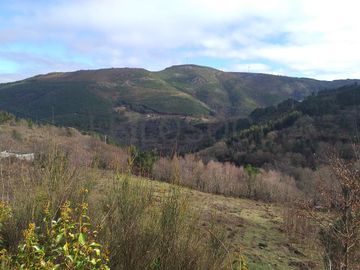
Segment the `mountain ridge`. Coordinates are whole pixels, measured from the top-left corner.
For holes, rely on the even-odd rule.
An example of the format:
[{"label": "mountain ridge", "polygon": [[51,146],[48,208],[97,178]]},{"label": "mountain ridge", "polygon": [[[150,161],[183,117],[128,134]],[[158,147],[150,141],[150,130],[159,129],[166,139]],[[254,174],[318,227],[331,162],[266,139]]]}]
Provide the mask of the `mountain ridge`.
[{"label": "mountain ridge", "polygon": [[314,79],[298,78],[257,73],[226,72],[212,68],[195,65],[176,65],[154,72],[139,68],[111,68],[95,70],[82,70],[71,72],[55,72],[39,75],[12,83],[0,84],[0,109],[8,111],[22,117],[30,118],[36,121],[50,122],[62,126],[70,126],[89,131],[101,132],[115,138],[122,144],[132,143],[138,146],[148,148],[162,148],[165,143],[167,151],[180,141],[188,142],[185,135],[194,136],[200,134],[197,125],[209,123],[222,122],[231,119],[246,118],[254,109],[275,105],[287,99],[303,100],[305,97],[324,89],[332,89],[359,82],[360,80],[319,81]]}]

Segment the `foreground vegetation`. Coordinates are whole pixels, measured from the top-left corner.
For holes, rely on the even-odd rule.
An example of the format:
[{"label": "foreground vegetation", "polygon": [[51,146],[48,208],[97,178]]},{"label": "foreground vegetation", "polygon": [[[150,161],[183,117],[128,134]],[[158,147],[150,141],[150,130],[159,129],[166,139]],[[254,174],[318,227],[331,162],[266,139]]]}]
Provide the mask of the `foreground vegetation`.
[{"label": "foreground vegetation", "polygon": [[[38,125],[2,112],[0,116],[0,150],[10,150],[24,152],[35,152],[35,161],[30,163],[10,158],[0,160],[1,242],[3,269],[53,269],[56,265],[60,269],[107,269],[189,269],[259,269],[322,269],[330,266],[334,269],[357,269],[359,260],[359,179],[356,162],[345,161],[337,156],[323,168],[313,172],[309,182],[313,191],[305,193],[294,178],[274,170],[260,169],[250,165],[239,167],[231,163],[205,162],[193,155],[175,156],[171,159],[157,157],[155,152],[142,152],[133,147],[127,150],[105,143],[101,137],[84,135],[73,129]],[[134,173],[155,179],[135,177]]]},{"label": "foreground vegetation", "polygon": [[[43,157],[33,166],[23,165],[19,171],[17,163],[1,164],[3,173],[2,183],[7,182],[6,190],[2,190],[4,205],[2,212],[10,212],[10,218],[2,218],[1,234],[3,247],[9,252],[9,265],[30,269],[38,264],[44,265],[44,269],[57,264],[64,269],[96,269],[97,263],[106,269],[106,264],[112,269],[241,269],[235,257],[222,247],[222,239],[216,231],[207,232],[197,229],[197,222],[178,189],[172,188],[164,192],[160,199],[151,186],[134,180],[125,175],[117,175],[104,179],[96,179],[100,174],[82,171],[72,167],[61,152],[56,151]],[[109,262],[100,256],[104,252],[108,254]],[[72,211],[80,213],[72,219]],[[70,204],[75,206],[79,210],[71,210]],[[91,240],[94,236],[101,246]],[[87,202],[89,206],[89,220],[87,214]],[[89,228],[96,228],[96,233]]]},{"label": "foreground vegetation", "polygon": [[[291,241],[283,223],[285,208],[258,202],[213,195],[176,187],[170,184],[166,184],[95,169],[85,170],[77,169],[75,174],[62,169],[63,165],[56,166],[52,163],[46,165],[54,168],[51,174],[46,169],[38,175],[35,168],[28,167],[23,164],[22,171],[17,170],[19,163],[10,164],[2,163],[2,169],[6,168],[7,174],[3,174],[2,182],[13,181],[4,198],[11,197],[7,204],[11,210],[11,217],[4,222],[1,231],[4,246],[16,262],[18,247],[24,243],[22,231],[27,231],[29,222],[37,225],[35,231],[40,239],[38,247],[46,249],[44,259],[54,258],[46,243],[41,242],[41,235],[46,236],[43,220],[50,212],[52,218],[61,224],[61,211],[69,200],[74,208],[82,207],[84,200],[88,202],[89,218],[91,225],[87,231],[85,245],[90,245],[93,241],[102,245],[95,247],[106,255],[104,263],[113,269],[240,269],[240,262],[244,270],[246,263],[252,269],[297,269],[298,265],[316,265],[320,255],[316,251],[316,244],[297,240]],[[79,241],[79,218],[69,222],[76,227],[75,242]],[[46,179],[56,179],[60,177],[68,181],[50,184]],[[34,173],[42,180],[36,181],[31,177]],[[79,210],[73,209],[74,217],[78,217]],[[59,209],[50,205],[63,205]],[[73,175],[71,179],[66,176]]]}]

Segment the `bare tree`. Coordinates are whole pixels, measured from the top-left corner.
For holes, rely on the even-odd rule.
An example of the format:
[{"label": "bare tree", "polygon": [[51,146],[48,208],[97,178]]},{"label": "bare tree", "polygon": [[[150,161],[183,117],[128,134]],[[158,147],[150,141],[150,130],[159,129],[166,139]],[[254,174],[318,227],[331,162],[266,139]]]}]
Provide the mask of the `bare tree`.
[{"label": "bare tree", "polygon": [[[326,252],[327,262],[328,269],[350,270],[360,269],[359,259],[360,255],[360,172],[357,168],[355,162],[345,161],[336,155],[331,155],[329,162],[329,166],[334,180],[331,185],[323,186],[319,190],[322,206],[329,210],[328,213],[319,214],[314,211],[309,211],[311,218],[321,225],[321,239]],[[314,209],[314,207],[310,208],[307,209]]]}]

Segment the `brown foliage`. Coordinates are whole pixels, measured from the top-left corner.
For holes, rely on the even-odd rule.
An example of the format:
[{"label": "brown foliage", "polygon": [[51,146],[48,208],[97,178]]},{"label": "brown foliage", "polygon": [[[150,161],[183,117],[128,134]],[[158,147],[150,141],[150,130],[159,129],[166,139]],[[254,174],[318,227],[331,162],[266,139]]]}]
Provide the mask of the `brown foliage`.
[{"label": "brown foliage", "polygon": [[325,255],[325,259],[329,267],[333,266],[338,269],[344,270],[353,269],[360,269],[360,199],[360,174],[356,163],[342,160],[339,156],[334,154],[330,156],[329,160],[330,176],[331,181],[326,181],[320,182],[318,189],[319,198],[318,201],[322,209],[326,209],[330,213],[321,215],[314,212],[313,203],[308,203],[307,208],[309,216],[322,227],[322,231],[321,236],[324,247]]},{"label": "brown foliage", "polygon": [[[269,201],[287,201],[300,194],[296,187],[294,180],[290,177],[272,170],[267,171],[263,170],[257,176],[251,176],[245,171],[243,167],[238,167],[230,163],[223,163],[211,161],[206,164],[194,155],[187,155],[184,157],[175,157],[171,160],[165,158],[161,158],[155,163],[153,172],[154,178],[168,182],[177,182],[182,185],[197,189],[205,192],[237,197],[249,197],[260,200]],[[179,177],[175,177],[178,170]],[[248,192],[251,187],[252,191]]]}]

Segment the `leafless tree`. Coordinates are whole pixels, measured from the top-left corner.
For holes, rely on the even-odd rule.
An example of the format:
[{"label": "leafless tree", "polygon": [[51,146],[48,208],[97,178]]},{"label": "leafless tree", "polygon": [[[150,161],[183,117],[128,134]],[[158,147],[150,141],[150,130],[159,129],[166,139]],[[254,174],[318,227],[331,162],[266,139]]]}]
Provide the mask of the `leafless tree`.
[{"label": "leafless tree", "polygon": [[[359,258],[360,254],[360,171],[357,169],[356,162],[346,161],[342,159],[337,155],[330,155],[329,161],[329,165],[333,178],[332,185],[323,185],[319,190],[321,208],[326,208],[328,212],[319,213],[315,211],[309,211],[311,218],[321,225],[322,239],[326,253],[328,269],[350,270],[360,269]],[[314,210],[320,207],[310,207],[310,203],[307,208]]]}]

